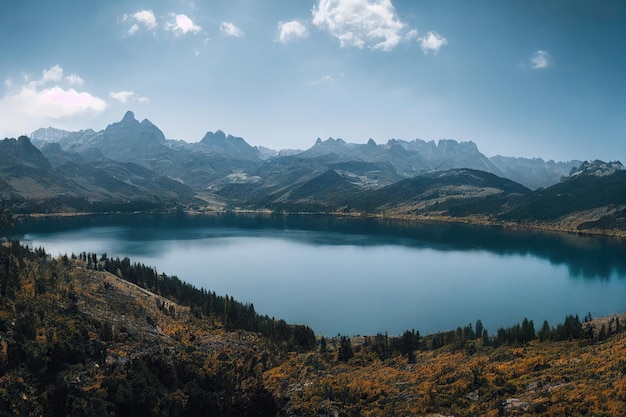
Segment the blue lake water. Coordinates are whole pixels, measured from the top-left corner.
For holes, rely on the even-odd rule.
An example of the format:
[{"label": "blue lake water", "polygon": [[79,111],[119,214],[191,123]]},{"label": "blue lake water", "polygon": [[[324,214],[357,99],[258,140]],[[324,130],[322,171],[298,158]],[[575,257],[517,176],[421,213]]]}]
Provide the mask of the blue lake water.
[{"label": "blue lake water", "polygon": [[29,221],[8,233],[33,247],[43,247],[52,254],[91,252],[129,258],[133,261],[155,266],[159,272],[175,275],[199,287],[230,295],[241,302],[252,302],[259,313],[311,326],[316,332],[329,336],[339,333],[348,335],[384,333],[394,335],[415,328],[424,334],[463,326],[480,318],[492,334],[498,327],[513,325],[526,317],[535,321],[538,329],[545,318],[554,325],[569,314],[600,316],[626,311],[626,242],[612,239],[441,224],[415,224],[398,222],[306,216],[237,216],[225,214],[208,216],[97,216]]}]

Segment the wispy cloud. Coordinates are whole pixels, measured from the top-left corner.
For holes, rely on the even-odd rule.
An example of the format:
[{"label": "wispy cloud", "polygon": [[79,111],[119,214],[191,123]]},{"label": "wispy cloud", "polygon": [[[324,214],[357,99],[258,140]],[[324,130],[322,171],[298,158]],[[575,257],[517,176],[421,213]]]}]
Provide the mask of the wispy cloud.
[{"label": "wispy cloud", "polygon": [[230,22],[222,22],[220,26],[220,30],[224,35],[233,37],[237,37],[242,38],[245,34],[242,30]]},{"label": "wispy cloud", "polygon": [[424,36],[418,38],[421,47],[423,52],[427,55],[430,51],[435,55],[439,50],[439,49],[448,43],[446,38],[438,34],[434,31],[430,31]]},{"label": "wispy cloud", "polygon": [[203,29],[197,25],[187,16],[183,14],[177,14],[171,13],[170,16],[173,20],[167,24],[167,28],[179,36],[184,35],[188,33],[198,33]]},{"label": "wispy cloud", "polygon": [[124,90],[125,91],[113,92],[109,93],[110,97],[122,103],[126,103],[129,101],[133,101],[143,103],[148,103],[150,100],[146,97],[140,96],[132,91],[128,91]]},{"label": "wispy cloud", "polygon": [[44,69],[42,72],[42,78],[35,80],[30,80],[27,76],[25,81],[28,81],[30,87],[37,88],[50,83],[57,83],[63,81],[71,85],[81,86],[84,84],[84,80],[81,77],[74,73],[64,77],[64,72],[63,68],[58,65],[56,65],[48,69]]},{"label": "wispy cloud", "polygon": [[84,80],[74,73],[64,78],[62,66],[56,65],[48,69],[43,70],[41,78],[33,80],[26,76],[22,86],[15,86],[11,82],[11,90],[0,98],[0,112],[3,116],[0,120],[0,134],[17,135],[29,132],[37,128],[63,118],[77,116],[102,113],[106,108],[106,102],[100,98],[86,91],[79,91],[67,85],[81,85]]},{"label": "wispy cloud", "polygon": [[285,22],[280,21],[278,24],[278,41],[283,44],[286,44],[294,40],[301,38],[305,38],[310,34],[305,24],[297,20]]},{"label": "wispy cloud", "polygon": [[123,16],[122,21],[129,21],[133,23],[129,30],[125,33],[129,36],[132,36],[138,32],[142,26],[148,29],[154,29],[158,26],[156,18],[152,10],[142,10],[132,14],[127,14]]},{"label": "wispy cloud", "polygon": [[319,0],[318,4],[312,10],[312,23],[318,27],[327,31],[332,36],[338,39],[341,47],[353,47],[387,51],[394,49],[401,41],[406,40],[417,33],[413,30],[408,30],[407,25],[400,21],[390,0]]},{"label": "wispy cloud", "polygon": [[544,69],[551,65],[551,58],[547,51],[539,50],[533,54],[530,58],[531,68],[534,69]]},{"label": "wispy cloud", "polygon": [[309,86],[315,87],[334,83],[335,79],[331,76],[329,75],[325,75],[320,78],[311,82],[308,83]]},{"label": "wispy cloud", "polygon": [[79,76],[76,74],[72,73],[64,78],[69,84],[74,85],[81,86],[84,84],[84,80]]}]

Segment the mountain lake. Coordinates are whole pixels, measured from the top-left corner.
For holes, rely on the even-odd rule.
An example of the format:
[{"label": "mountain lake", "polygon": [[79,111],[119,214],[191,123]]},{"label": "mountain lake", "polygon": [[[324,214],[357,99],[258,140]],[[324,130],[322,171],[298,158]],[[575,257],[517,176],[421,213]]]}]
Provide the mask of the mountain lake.
[{"label": "mountain lake", "polygon": [[214,214],[210,215],[138,215],[103,215],[30,219],[4,234],[32,247],[43,247],[52,255],[93,252],[153,266],[159,271],[220,294],[232,296],[238,301],[253,303],[257,312],[295,323],[310,325],[317,334],[372,335],[382,331],[394,336],[408,329],[415,329],[424,334],[453,329],[481,320],[492,335],[500,327],[508,327],[528,317],[539,330],[544,319],[554,326],[570,314],[601,316],[626,311],[626,242],[617,239],[451,224],[417,224],[408,222],[322,216]]}]

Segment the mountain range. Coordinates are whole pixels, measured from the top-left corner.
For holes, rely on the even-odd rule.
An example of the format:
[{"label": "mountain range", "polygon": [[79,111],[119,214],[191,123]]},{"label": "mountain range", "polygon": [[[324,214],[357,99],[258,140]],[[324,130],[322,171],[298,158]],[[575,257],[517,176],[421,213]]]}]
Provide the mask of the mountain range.
[{"label": "mountain range", "polygon": [[371,139],[365,144],[348,143],[340,139],[317,140],[311,148],[303,151],[278,151],[249,145],[243,138],[228,135],[222,131],[209,132],[197,143],[167,139],[161,130],[149,120],[138,121],[129,110],[122,119],[100,131],[86,130],[71,132],[50,128],[36,130],[29,137],[0,141],[0,196],[14,213],[56,212],[146,211],[251,209],[293,212],[340,212],[353,215],[383,215],[399,217],[461,218],[490,223],[551,222],[550,228],[562,228],[567,217],[567,230],[623,229],[626,203],[626,172],[620,162],[582,161],[559,162],[500,156],[486,157],[473,142],[458,142],[450,139],[435,141],[389,139],[384,145]]},{"label": "mountain range", "polygon": [[[304,151],[277,151],[262,147],[251,147],[243,138],[226,135],[223,131],[207,132],[201,141],[192,143],[179,140],[170,140],[149,120],[137,121],[133,113],[129,110],[121,121],[110,125],[102,131],[84,130],[77,132],[70,132],[52,128],[39,129],[31,133],[30,138],[34,144],[40,148],[47,143],[59,143],[63,151],[86,155],[95,150],[109,159],[124,162],[134,162],[152,169],[164,169],[166,175],[177,178],[194,189],[202,189],[209,181],[209,186],[218,178],[233,182],[241,181],[242,175],[227,176],[234,174],[243,174],[250,176],[266,162],[290,156],[323,164],[358,161],[376,164],[391,164],[397,176],[408,178],[430,172],[458,168],[469,168],[485,171],[520,183],[531,189],[553,185],[580,165],[582,161],[546,162],[539,158],[487,157],[479,151],[475,143],[443,139],[436,143],[432,141],[391,139],[385,144],[377,144],[371,139],[365,144],[348,143],[341,139],[317,140],[312,147]],[[377,178],[370,186],[388,185],[397,178]],[[196,165],[191,170],[201,178],[194,178],[188,174],[190,165]],[[185,157],[185,163],[176,163],[179,157]]]}]

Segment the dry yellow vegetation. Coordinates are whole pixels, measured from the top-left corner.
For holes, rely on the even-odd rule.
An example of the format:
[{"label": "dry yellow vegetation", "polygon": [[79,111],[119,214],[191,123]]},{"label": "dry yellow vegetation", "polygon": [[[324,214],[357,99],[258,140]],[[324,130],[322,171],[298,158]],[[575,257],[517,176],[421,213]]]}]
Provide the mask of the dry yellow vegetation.
[{"label": "dry yellow vegetation", "polygon": [[498,415],[585,416],[590,415],[623,416],[626,410],[626,334],[620,333],[603,342],[592,343],[587,341],[542,342],[534,341],[525,346],[489,348],[478,347],[477,352],[455,351],[446,347],[433,351],[417,353],[415,363],[409,364],[402,355],[383,361],[364,348],[345,364],[336,362],[334,354],[309,353],[290,356],[283,364],[264,373],[264,383],[279,400],[288,414],[312,416],[322,415],[371,416],[422,416],[433,415],[456,416]]}]

